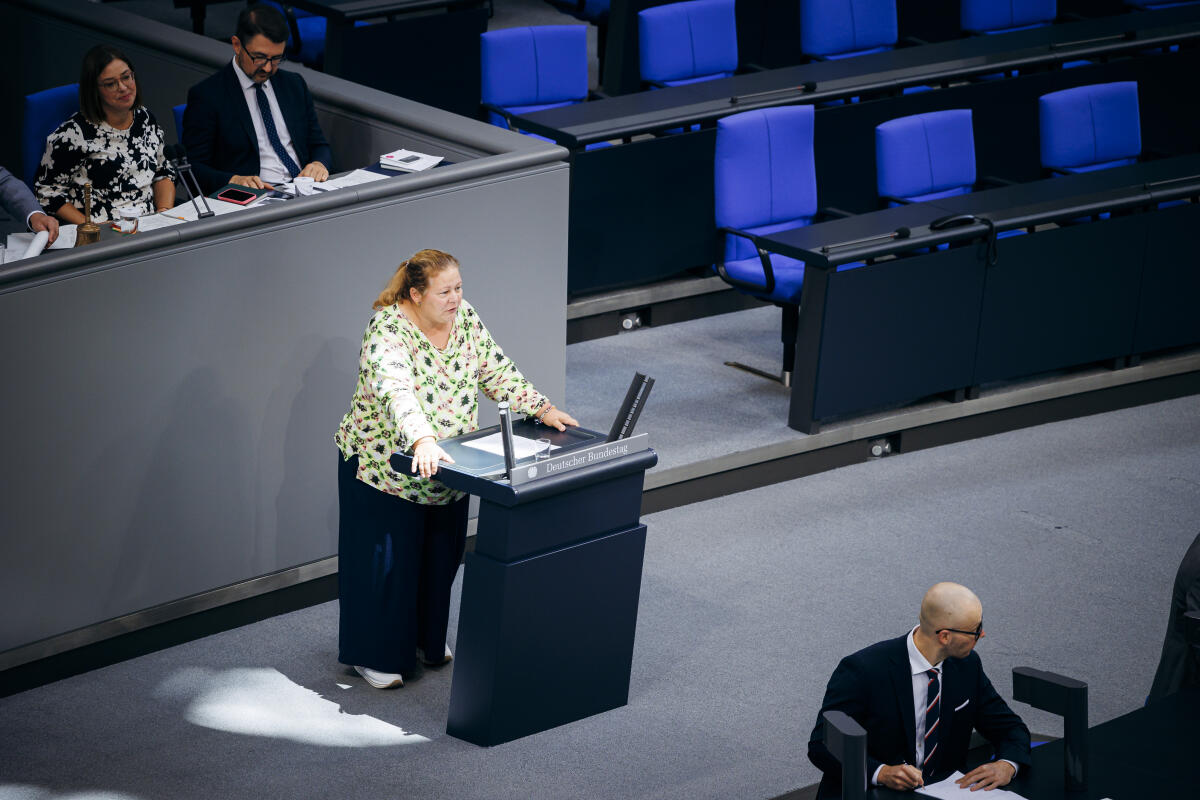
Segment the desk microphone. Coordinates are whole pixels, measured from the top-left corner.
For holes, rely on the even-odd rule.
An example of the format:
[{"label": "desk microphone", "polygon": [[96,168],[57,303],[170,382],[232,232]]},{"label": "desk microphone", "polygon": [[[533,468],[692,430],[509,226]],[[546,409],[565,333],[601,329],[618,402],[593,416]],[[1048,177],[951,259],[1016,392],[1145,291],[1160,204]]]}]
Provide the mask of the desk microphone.
[{"label": "desk microphone", "polygon": [[820,248],[823,253],[827,253],[834,249],[842,248],[883,241],[889,241],[909,238],[911,234],[911,229],[905,226],[901,226],[891,232],[858,239],[850,240],[830,245],[824,245]]},{"label": "desk microphone", "polygon": [[[210,208],[187,158],[185,148],[181,145],[170,145],[165,148],[166,157],[179,174],[181,183],[189,199],[193,204],[199,219],[214,216],[214,212]],[[194,194],[188,184],[187,177],[190,177],[196,189]],[[201,202],[205,208],[200,208]]]}]

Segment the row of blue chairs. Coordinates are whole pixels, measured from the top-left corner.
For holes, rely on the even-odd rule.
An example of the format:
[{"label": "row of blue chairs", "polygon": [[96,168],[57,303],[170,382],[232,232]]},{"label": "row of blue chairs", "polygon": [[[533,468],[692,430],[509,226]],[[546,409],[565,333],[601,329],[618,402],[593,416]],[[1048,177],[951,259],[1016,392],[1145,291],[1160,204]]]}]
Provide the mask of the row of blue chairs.
[{"label": "row of blue chairs", "polygon": [[[754,237],[811,224],[819,219],[814,148],[814,107],[804,105],[771,108],[732,115],[718,121],[714,164],[715,222],[724,239],[723,259],[714,266],[719,275],[738,290],[782,307],[784,355],[782,381],[787,384],[793,362],[805,263],[760,249]],[[877,191],[882,204],[914,203],[968,193],[978,188],[971,110],[954,109],[902,117],[876,126]],[[1051,175],[1087,172],[1136,162],[1142,151],[1137,85],[1134,81],[1083,86],[1042,95],[1039,102],[1041,164]]]}]

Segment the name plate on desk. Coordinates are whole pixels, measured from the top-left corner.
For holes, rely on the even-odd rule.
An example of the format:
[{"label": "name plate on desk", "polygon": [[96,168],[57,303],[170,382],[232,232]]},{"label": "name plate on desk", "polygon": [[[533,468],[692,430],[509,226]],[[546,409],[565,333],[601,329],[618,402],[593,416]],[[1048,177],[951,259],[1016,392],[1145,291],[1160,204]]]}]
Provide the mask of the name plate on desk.
[{"label": "name plate on desk", "polygon": [[611,442],[604,442],[585,448],[575,449],[561,455],[540,461],[522,463],[515,466],[511,479],[511,485],[515,486],[522,485],[541,478],[565,473],[648,449],[648,434],[643,433],[632,437]]}]

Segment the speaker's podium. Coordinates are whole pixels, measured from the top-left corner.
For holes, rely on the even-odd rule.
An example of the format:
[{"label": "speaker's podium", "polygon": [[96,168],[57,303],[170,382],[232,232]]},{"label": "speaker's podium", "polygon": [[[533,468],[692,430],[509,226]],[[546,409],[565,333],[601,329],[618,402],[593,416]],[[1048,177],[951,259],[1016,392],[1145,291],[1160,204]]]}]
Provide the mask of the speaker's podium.
[{"label": "speaker's podium", "polygon": [[[450,735],[483,746],[500,744],[627,704],[646,532],[639,519],[645,470],[658,462],[644,435],[609,442],[603,434],[577,427],[561,432],[529,421],[513,423],[514,465],[507,480],[499,425],[439,443],[457,463],[440,465],[434,480],[481,498],[474,552],[466,555],[447,730]],[[533,453],[535,439],[550,439],[552,450],[542,461]],[[409,472],[412,459],[402,453],[391,456],[394,469]]]}]

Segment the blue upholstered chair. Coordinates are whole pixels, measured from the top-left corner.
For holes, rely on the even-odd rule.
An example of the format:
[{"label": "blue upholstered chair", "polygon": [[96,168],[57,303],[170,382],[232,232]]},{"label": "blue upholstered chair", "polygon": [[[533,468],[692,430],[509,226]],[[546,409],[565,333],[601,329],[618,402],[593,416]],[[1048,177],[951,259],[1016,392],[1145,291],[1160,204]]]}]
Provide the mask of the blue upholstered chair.
[{"label": "blue upholstered chair", "polygon": [[962,0],[960,10],[962,30],[972,34],[993,34],[1038,27],[1053,23],[1057,15],[1057,0]]},{"label": "blue upholstered chair", "polygon": [[1141,153],[1140,120],[1136,81],[1082,86],[1050,93],[1039,97],[1040,154],[1042,167],[1058,174],[1087,172],[1135,163]]},{"label": "blue upholstered chair", "polygon": [[186,108],[187,103],[173,106],[173,114],[175,125],[177,138],[176,141],[181,143],[182,139],[183,118]]},{"label": "blue upholstered chair", "polygon": [[893,49],[898,41],[898,20],[895,0],[801,0],[801,50],[808,57],[820,60],[845,58]]},{"label": "blue upholstered chair", "polygon": [[881,199],[891,205],[928,201],[970,192],[976,181],[976,165],[971,111],[967,109],[953,109],[903,117],[891,120],[876,127],[877,190]]},{"label": "blue upholstered chair", "polygon": [[285,15],[290,31],[286,53],[290,59],[298,61],[306,65],[318,68],[322,65],[325,48],[327,22],[326,18],[273,0],[263,0],[266,4],[272,6]]},{"label": "blue upholstered chair", "polygon": [[580,25],[526,27],[502,29],[481,34],[481,99],[491,124],[516,130],[509,116],[574,104],[588,98],[588,76],[586,26]]},{"label": "blue upholstered chair", "polygon": [[756,110],[725,117],[717,122],[714,171],[715,219],[723,240],[721,257],[715,268],[721,277],[737,289],[776,304],[783,309],[782,339],[784,346],[782,376],[777,376],[738,364],[729,364],[789,384],[794,362],[804,262],[759,249],[754,236],[810,224],[818,214],[815,166],[813,149],[814,111],[810,104]]},{"label": "blue upholstered chair", "polygon": [[69,84],[28,95],[24,98],[21,140],[21,157],[24,181],[32,188],[39,164],[45,150],[47,137],[64,121],[79,110],[79,95],[78,84]]},{"label": "blue upholstered chair", "polygon": [[645,9],[638,13],[639,63],[642,80],[654,86],[676,86],[727,77],[737,71],[738,61],[735,0],[689,0]]}]

